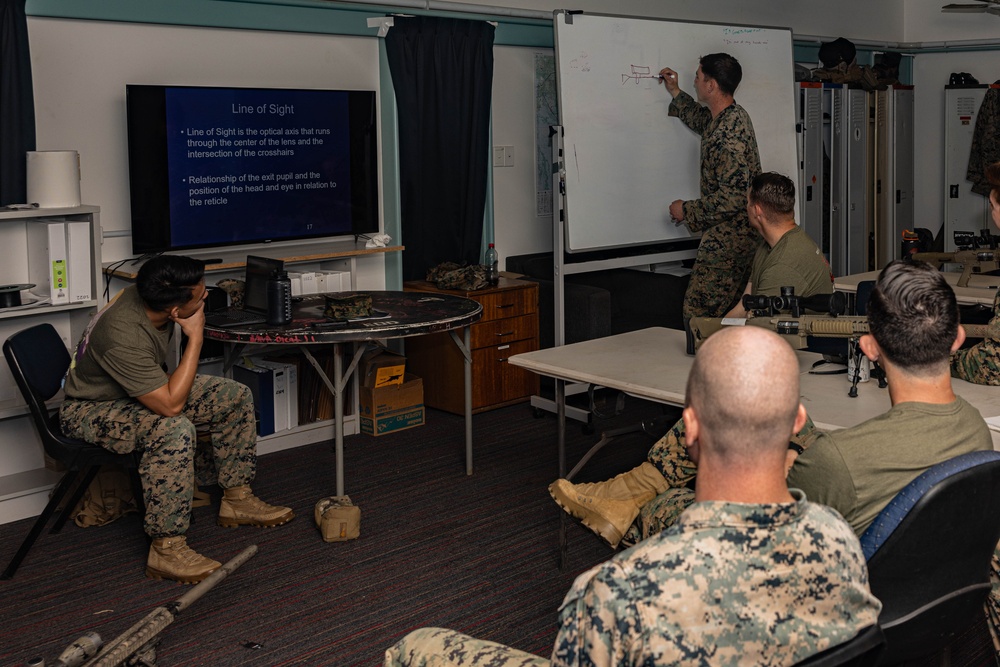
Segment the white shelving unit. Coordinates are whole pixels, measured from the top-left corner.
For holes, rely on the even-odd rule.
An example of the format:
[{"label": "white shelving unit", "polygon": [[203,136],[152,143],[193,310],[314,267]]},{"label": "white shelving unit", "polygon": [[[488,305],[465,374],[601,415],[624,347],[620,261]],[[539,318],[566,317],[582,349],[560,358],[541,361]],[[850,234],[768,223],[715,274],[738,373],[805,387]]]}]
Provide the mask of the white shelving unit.
[{"label": "white shelving unit", "polygon": [[[0,246],[4,251],[4,260],[0,265],[0,285],[21,284],[28,282],[28,225],[37,224],[40,220],[85,221],[90,224],[91,300],[58,306],[44,305],[21,310],[0,310],[0,342],[20,330],[45,322],[51,323],[60,334],[68,349],[75,344],[92,316],[101,304],[101,231],[98,206],[79,206],[67,208],[0,211]],[[0,480],[0,524],[39,514],[46,503],[48,492],[61,475],[45,469],[43,450],[24,403],[10,373],[6,360],[0,357]]]}]

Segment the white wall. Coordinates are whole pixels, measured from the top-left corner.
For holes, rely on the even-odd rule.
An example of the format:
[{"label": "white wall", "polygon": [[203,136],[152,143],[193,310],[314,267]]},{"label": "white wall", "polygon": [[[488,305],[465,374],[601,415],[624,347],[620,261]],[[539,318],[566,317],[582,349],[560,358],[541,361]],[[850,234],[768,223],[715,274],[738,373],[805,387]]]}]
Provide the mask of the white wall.
[{"label": "white wall", "polygon": [[[125,112],[125,87],[127,83],[360,89],[379,90],[378,43],[374,38],[317,35],[37,18],[28,18],[35,103],[37,146],[39,150],[73,149],[81,155],[81,192],[83,203],[101,206],[101,222],[105,231],[130,229]],[[365,286],[384,287],[384,260],[380,255],[376,260],[359,262],[359,272]],[[102,250],[104,262],[132,257],[129,238],[107,238]]]},{"label": "white wall", "polygon": [[[914,60],[914,79],[916,102],[914,124],[916,156],[914,165],[916,225],[927,227],[936,233],[944,219],[944,88],[952,72],[969,72],[982,83],[993,83],[1000,78],[1000,51],[980,49],[976,51],[930,52],[920,53]],[[905,0],[905,41],[926,47],[953,46],[972,40],[997,40],[1000,35],[1000,17],[982,13],[966,14],[944,13],[939,10],[945,2],[930,2],[926,0]]]},{"label": "white wall", "polygon": [[995,39],[1000,35],[1000,17],[982,13],[943,13],[941,7],[952,2],[963,4],[974,4],[976,0],[904,0],[904,42],[917,43]]},{"label": "white wall", "polygon": [[723,23],[732,25],[745,24],[791,28],[796,34],[822,36],[843,36],[855,39],[899,41],[903,39],[904,27],[902,19],[904,0],[842,0],[836,3],[825,0],[671,0],[624,0],[614,3],[603,0],[575,0],[569,3],[559,0],[465,0],[466,4],[503,6],[549,12],[556,9],[567,8],[601,13]]},{"label": "white wall", "polygon": [[[105,230],[129,230],[124,104],[125,83],[171,83],[175,84],[378,89],[378,44],[375,38],[164,26],[29,17],[39,150],[72,149],[81,152],[83,201],[101,206]],[[533,56],[537,49],[500,46],[495,51],[493,144],[515,146],[515,166],[494,171],[494,208],[497,244],[503,256],[551,249],[551,219],[535,216],[534,179]],[[612,8],[600,0],[581,0],[572,6],[588,11],[691,20],[790,26],[797,35],[846,35],[856,39],[902,39],[902,0],[846,0],[836,5],[823,1],[726,0],[662,2],[658,0],[623,0]],[[471,0],[470,4],[500,5],[548,12],[566,3],[523,0]],[[129,238],[108,238],[103,249],[105,262],[131,256]]]},{"label": "white wall", "polygon": [[494,195],[494,234],[502,268],[507,256],[552,250],[552,215],[536,217],[535,186],[534,65],[535,54],[553,55],[552,49],[538,49],[514,47],[496,47],[494,51],[495,67],[493,87],[493,145],[514,146],[514,166],[493,169]]},{"label": "white wall", "polygon": [[[916,101],[914,119],[915,145],[914,178],[915,195],[914,200],[915,226],[926,227],[936,234],[943,222],[945,197],[944,170],[944,88],[952,72],[969,72],[982,83],[993,83],[1000,75],[1000,51],[981,51],[977,52],[943,53],[928,53],[919,55],[914,61],[914,76]],[[999,26],[1000,17],[996,17]]]}]

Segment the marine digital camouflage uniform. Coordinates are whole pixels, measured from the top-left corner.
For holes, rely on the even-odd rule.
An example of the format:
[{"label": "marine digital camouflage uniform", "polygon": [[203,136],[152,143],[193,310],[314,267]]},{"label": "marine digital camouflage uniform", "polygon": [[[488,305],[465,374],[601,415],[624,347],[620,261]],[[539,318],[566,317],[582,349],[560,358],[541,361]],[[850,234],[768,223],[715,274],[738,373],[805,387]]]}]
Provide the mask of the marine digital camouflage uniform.
[{"label": "marine digital camouflage uniform", "polygon": [[968,348],[958,351],[951,356],[951,376],[976,384],[996,386],[1000,384],[1000,290],[994,299],[993,316],[988,325],[987,336],[980,342]]},{"label": "marine digital camouflage uniform", "polygon": [[[1000,290],[994,299],[993,316],[988,325],[987,336],[977,344],[953,354],[951,360],[951,376],[976,384],[995,386],[1000,385]],[[991,582],[991,593],[986,602],[986,609],[990,622],[990,629],[998,662],[1000,665],[1000,543],[991,560],[990,578]]]},{"label": "marine digital camouflage uniform", "polygon": [[755,249],[762,239],[749,224],[746,208],[746,195],[753,178],[761,172],[760,159],[751,119],[743,108],[734,103],[713,119],[710,110],[701,104],[682,90],[671,102],[668,114],[676,117],[701,136],[700,199],[683,202],[684,222],[692,232],[703,232],[683,306],[684,320],[695,316],[720,317],[730,310],[744,290]]},{"label": "marine digital camouflage uniform", "polygon": [[560,607],[560,626],[550,662],[530,654],[437,628],[414,632],[387,652],[385,666],[410,666],[515,667],[610,667],[616,665],[789,665],[848,640],[876,621],[881,605],[869,592],[865,562],[856,536],[834,511],[807,501],[795,490],[796,502],[765,505],[712,502],[697,503],[688,509],[671,529],[578,576]]},{"label": "marine digital camouflage uniform", "polygon": [[[108,401],[68,400],[63,403],[60,413],[62,431],[70,436],[97,443],[116,453],[142,452],[139,474],[142,480],[146,509],[143,525],[148,535],[153,538],[185,534],[189,525],[196,470],[200,484],[217,483],[225,489],[249,484],[254,479],[256,468],[256,431],[252,395],[246,386],[229,379],[197,375],[182,413],[174,417],[161,417],[132,398]],[[210,451],[197,446],[196,430],[207,430],[210,435]]]}]

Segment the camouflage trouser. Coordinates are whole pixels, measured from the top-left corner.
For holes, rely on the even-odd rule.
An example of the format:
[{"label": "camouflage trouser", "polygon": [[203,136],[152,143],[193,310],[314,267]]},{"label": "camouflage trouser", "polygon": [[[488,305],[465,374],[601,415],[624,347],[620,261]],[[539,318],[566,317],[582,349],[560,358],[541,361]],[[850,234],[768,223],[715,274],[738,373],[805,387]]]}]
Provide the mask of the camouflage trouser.
[{"label": "camouflage trouser", "polygon": [[713,317],[722,317],[733,307],[741,296],[749,279],[751,261],[753,256],[752,251],[747,258],[738,258],[734,263],[724,263],[703,261],[700,257],[695,261],[683,302],[683,315],[685,322],[694,316]]},{"label": "camouflage trouser", "polygon": [[[61,428],[66,435],[98,444],[116,453],[142,452],[139,474],[142,480],[146,510],[144,521],[146,533],[152,537],[183,535],[189,526],[196,462],[216,472],[213,479],[198,478],[203,483],[218,483],[223,489],[249,484],[254,478],[256,466],[256,435],[252,396],[246,386],[228,379],[197,375],[183,412],[175,417],[160,417],[132,398],[109,401],[64,401],[60,413]],[[210,433],[211,452],[206,446],[196,457],[197,442],[196,427]]]},{"label": "camouflage trouser", "polygon": [[1000,664],[1000,552],[1000,544],[998,544],[992,557],[990,575],[991,591],[984,605],[988,620],[988,624],[993,642],[997,664]]},{"label": "camouflage trouser", "polygon": [[[697,473],[697,466],[688,453],[685,436],[685,423],[680,419],[668,430],[667,434],[657,441],[649,451],[647,458],[660,472],[668,483],[668,488],[642,507],[638,516],[623,536],[622,544],[626,546],[635,544],[668,528],[687,507],[694,502],[693,482]],[[803,447],[812,437],[815,427],[810,417],[799,432],[791,440]]]},{"label": "camouflage trouser", "polygon": [[493,642],[475,639],[455,631],[439,628],[423,628],[410,633],[385,652],[384,667],[548,667],[551,662],[547,659]]}]

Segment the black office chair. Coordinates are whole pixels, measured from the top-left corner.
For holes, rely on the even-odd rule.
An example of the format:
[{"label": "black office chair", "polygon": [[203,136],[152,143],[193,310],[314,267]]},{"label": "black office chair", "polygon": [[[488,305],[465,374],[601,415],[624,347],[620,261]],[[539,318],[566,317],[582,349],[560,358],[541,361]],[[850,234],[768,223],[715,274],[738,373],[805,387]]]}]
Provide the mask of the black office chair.
[{"label": "black office chair", "polygon": [[989,578],[991,558],[1000,538],[1000,452],[986,451],[962,455],[928,469],[897,494],[860,538],[867,559],[872,593],[884,604],[878,621],[887,640],[883,664],[893,664],[942,652],[946,660],[949,642],[976,622],[976,615],[984,613],[983,604],[991,588]]},{"label": "black office chair", "polygon": [[802,661],[796,663],[794,667],[871,667],[877,664],[885,648],[885,639],[881,630],[877,624],[863,629],[851,640],[829,648]]},{"label": "black office chair", "polygon": [[144,511],[142,489],[138,473],[139,453],[115,454],[97,445],[64,436],[60,430],[58,414],[50,414],[45,402],[51,399],[58,393],[71,360],[63,341],[51,324],[45,323],[21,331],[8,338],[2,348],[11,372],[27,404],[46,453],[68,469],[55,487],[48,503],[0,578],[5,580],[12,578],[23,559],[78,477],[83,473],[82,480],[61,512],[50,532],[55,533],[60,530],[103,464],[117,464],[129,470],[134,494],[141,515]]}]

